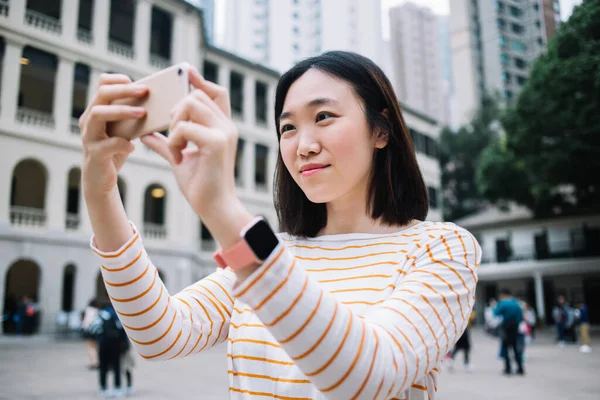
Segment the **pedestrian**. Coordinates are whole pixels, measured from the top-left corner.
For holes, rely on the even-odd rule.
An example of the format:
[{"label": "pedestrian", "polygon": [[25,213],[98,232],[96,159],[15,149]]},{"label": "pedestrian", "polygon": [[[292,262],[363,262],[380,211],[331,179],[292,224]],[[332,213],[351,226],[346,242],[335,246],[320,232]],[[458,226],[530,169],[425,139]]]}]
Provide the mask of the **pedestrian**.
[{"label": "pedestrian", "polygon": [[116,186],[118,172],[135,146],[129,140],[106,135],[106,121],[145,117],[145,109],[112,103],[123,99],[148,96],[148,88],[121,75],[102,75],[99,88],[81,118],[83,155],[82,178],[85,198],[94,236],[90,242],[100,264],[107,291],[138,353],[145,359],[160,360],[184,357],[227,341],[231,399],[245,399],[254,396],[281,398],[358,398],[395,397],[411,400],[436,397],[437,376],[444,351],[459,339],[473,306],[481,250],[472,234],[451,223],[424,222],[427,214],[427,190],[418,167],[414,147],[390,81],[372,61],[352,52],[332,51],[302,61],[281,77],[275,95],[276,137],[279,145],[275,178],[276,207],[281,233],[276,234],[264,218],[252,215],[236,194],[234,172],[238,132],[231,118],[231,106],[227,90],[201,77],[193,67],[188,70],[193,91],[173,109],[169,137],[154,133],[141,138],[144,143],[169,162],[184,197],[221,247],[213,256],[221,269],[173,296],[166,290],[134,224],[129,223]]},{"label": "pedestrian", "polygon": [[523,319],[523,315],[521,307],[518,302],[511,294],[510,289],[504,288],[501,291],[500,300],[495,310],[495,314],[502,317],[501,329],[502,343],[504,350],[504,360],[505,362],[504,375],[512,375],[512,367],[510,357],[511,350],[513,351],[517,368],[517,374],[524,375],[523,360],[520,347],[518,344],[519,325]]},{"label": "pedestrian", "polygon": [[470,340],[470,326],[475,319],[477,313],[472,312],[469,319],[469,323],[461,336],[450,353],[451,355],[450,359],[448,360],[450,373],[454,371],[454,365],[456,354],[460,351],[462,351],[464,356],[464,368],[466,372],[472,372],[472,366],[470,362],[471,341]]},{"label": "pedestrian", "polygon": [[529,335],[531,340],[535,339],[535,334],[537,322],[537,316],[535,311],[533,307],[525,301],[523,303],[523,316],[524,320],[528,327]]},{"label": "pedestrian", "polygon": [[[92,325],[90,329],[97,339],[98,343],[99,374],[100,396],[104,398],[115,397],[123,397],[126,392],[122,390],[121,383],[121,358],[123,354],[127,350],[129,343],[127,336],[114,308],[109,302],[99,312],[96,320]],[[107,381],[108,371],[112,371],[114,375],[114,386],[112,390],[108,388]]]},{"label": "pedestrian", "polygon": [[91,299],[82,314],[81,332],[85,343],[88,356],[88,369],[95,369],[99,367],[98,356],[98,344],[97,339],[90,329],[92,325],[98,317],[98,313],[99,311],[97,306],[96,299]]},{"label": "pedestrian", "polygon": [[552,314],[555,324],[557,332],[557,341],[559,346],[565,346],[565,331],[568,317],[567,313],[565,296],[559,295],[557,299],[557,303],[553,309]]},{"label": "pedestrian", "polygon": [[580,352],[585,353],[590,353],[592,350],[591,346],[590,331],[590,321],[588,307],[584,302],[578,304],[579,317],[580,331],[580,335],[582,343],[581,347],[579,348]]},{"label": "pedestrian", "polygon": [[130,345],[128,345],[126,350],[122,353],[121,360],[121,369],[124,373],[126,379],[126,383],[125,396],[131,396],[134,394],[133,379],[133,370],[135,366],[135,357],[132,349]]}]

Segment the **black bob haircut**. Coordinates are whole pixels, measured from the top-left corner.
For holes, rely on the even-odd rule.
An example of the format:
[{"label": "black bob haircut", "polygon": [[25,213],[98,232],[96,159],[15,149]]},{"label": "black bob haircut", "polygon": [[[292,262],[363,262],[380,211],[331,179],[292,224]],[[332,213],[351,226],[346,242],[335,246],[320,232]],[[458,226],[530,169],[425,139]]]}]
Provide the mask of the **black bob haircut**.
[{"label": "black bob haircut", "polygon": [[[428,197],[426,187],[417,162],[412,140],[403,118],[398,100],[390,82],[381,69],[371,60],[355,53],[342,51],[329,51],[321,55],[305,59],[283,74],[278,83],[275,96],[275,121],[278,138],[280,140],[280,118],[287,93],[294,82],[310,69],[315,69],[349,84],[361,101],[367,122],[372,134],[378,131],[389,136],[388,144],[382,149],[374,151],[373,161],[368,192],[367,212],[374,219],[380,219],[385,224],[391,226],[400,226],[408,224],[413,219],[424,220],[428,212]],[[314,237],[326,225],[327,219],[326,205],[311,202],[296,183],[285,166],[279,151],[277,159],[274,181],[274,202],[281,230],[291,235],[302,237]]]}]

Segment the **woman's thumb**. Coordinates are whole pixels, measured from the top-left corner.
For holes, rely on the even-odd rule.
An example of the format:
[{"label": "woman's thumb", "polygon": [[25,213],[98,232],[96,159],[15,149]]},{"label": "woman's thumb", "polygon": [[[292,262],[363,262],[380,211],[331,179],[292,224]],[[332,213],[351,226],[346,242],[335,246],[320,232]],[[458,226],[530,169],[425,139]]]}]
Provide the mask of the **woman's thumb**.
[{"label": "woman's thumb", "polygon": [[122,153],[129,154],[135,149],[135,145],[130,141],[126,139],[118,137],[111,137],[101,142],[102,148],[103,146],[102,152],[106,154],[112,154],[110,155]]}]

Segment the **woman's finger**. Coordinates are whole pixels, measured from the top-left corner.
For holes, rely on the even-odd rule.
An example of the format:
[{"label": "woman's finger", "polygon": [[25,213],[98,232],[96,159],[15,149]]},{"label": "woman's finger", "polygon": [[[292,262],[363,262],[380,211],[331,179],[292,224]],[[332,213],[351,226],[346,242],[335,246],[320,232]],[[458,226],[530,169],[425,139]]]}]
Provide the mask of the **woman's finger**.
[{"label": "woman's finger", "polygon": [[191,94],[192,96],[208,106],[216,115],[223,117],[228,118],[223,111],[216,103],[216,102],[209,97],[204,91],[199,89],[195,89]]},{"label": "woman's finger", "polygon": [[105,140],[95,143],[87,148],[88,152],[93,154],[94,158],[99,159],[104,159],[119,154],[129,154],[135,149],[135,145],[133,143],[126,139],[118,137],[112,137]]},{"label": "woman's finger", "polygon": [[104,125],[109,122],[131,119],[136,119],[143,118],[146,114],[146,110],[142,107],[138,107],[123,105],[96,105],[89,108],[87,119],[83,124],[82,129],[82,140],[87,142],[95,140],[99,140],[105,138],[105,132]]},{"label": "woman's finger", "polygon": [[143,85],[135,84],[114,84],[110,85],[104,85],[99,88],[96,93],[95,104],[109,104],[116,100],[127,98],[137,98],[145,96],[149,93],[149,88]]},{"label": "woman's finger", "polygon": [[97,99],[96,94],[101,87],[106,85],[125,84],[131,84],[131,79],[127,76],[123,74],[113,74],[105,73],[100,75],[96,91],[93,98],[89,103],[84,112],[81,116],[79,120],[79,125],[81,129],[83,129],[82,125],[85,124],[89,111],[90,107],[96,104],[95,100]]},{"label": "woman's finger", "polygon": [[169,140],[163,135],[157,132],[147,135],[145,135],[140,138],[141,142],[153,150],[157,153],[172,165],[175,163],[173,156],[169,147]]},{"label": "woman's finger", "polygon": [[200,149],[210,144],[212,148],[214,146],[226,145],[226,140],[223,135],[218,135],[219,131],[188,121],[179,121],[171,131],[168,139],[170,152],[173,158],[174,164],[178,164],[182,161],[183,153],[189,142],[193,143]]},{"label": "woman's finger", "polygon": [[189,75],[190,82],[194,87],[203,91],[217,104],[227,117],[231,117],[231,108],[229,94],[225,88],[203,78],[195,68],[190,68]]},{"label": "woman's finger", "polygon": [[215,126],[215,113],[205,104],[192,95],[187,97],[183,100],[174,108],[170,123],[170,131],[181,121],[189,121],[210,127]]}]

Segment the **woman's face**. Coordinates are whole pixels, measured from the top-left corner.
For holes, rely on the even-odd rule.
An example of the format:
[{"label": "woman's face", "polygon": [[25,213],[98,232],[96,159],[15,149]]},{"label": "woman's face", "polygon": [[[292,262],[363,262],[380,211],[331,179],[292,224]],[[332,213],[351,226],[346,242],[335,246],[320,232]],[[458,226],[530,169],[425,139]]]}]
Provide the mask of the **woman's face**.
[{"label": "woman's face", "polygon": [[292,84],[287,94],[280,119],[280,149],[283,161],[291,175],[310,201],[317,203],[327,203],[344,198],[356,201],[364,200],[368,184],[374,149],[385,147],[387,140],[378,138],[371,134],[360,99],[349,84],[315,69],[310,69]]}]

